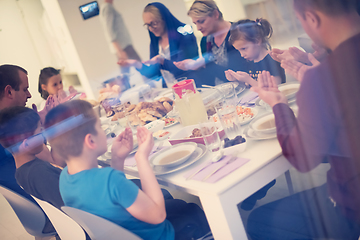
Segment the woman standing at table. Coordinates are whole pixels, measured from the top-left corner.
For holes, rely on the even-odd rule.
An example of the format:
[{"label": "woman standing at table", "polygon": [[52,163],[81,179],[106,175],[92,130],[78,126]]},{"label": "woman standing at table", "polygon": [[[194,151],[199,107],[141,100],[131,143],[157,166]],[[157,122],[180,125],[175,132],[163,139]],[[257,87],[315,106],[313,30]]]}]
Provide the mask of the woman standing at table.
[{"label": "woman standing at table", "polygon": [[224,72],[229,69],[236,71],[244,71],[246,65],[246,61],[234,47],[229,43],[230,31],[232,27],[232,23],[224,20],[222,13],[219,9],[214,0],[195,0],[188,12],[188,14],[197,28],[203,35],[200,45],[203,58],[195,60],[189,59],[174,64],[182,70],[198,70],[198,77],[196,80],[198,86],[202,84],[213,85],[213,86],[223,82],[227,82]]},{"label": "woman standing at table", "polygon": [[147,5],[144,10],[143,13],[144,26],[146,26],[149,32],[151,42],[150,43],[150,57],[151,59],[142,63],[140,61],[132,59],[126,60],[120,60],[118,63],[122,66],[135,66],[138,71],[143,75],[149,78],[155,78],[162,76],[165,80],[170,82],[176,78],[188,76],[189,73],[179,69],[172,63],[175,61],[181,61],[185,59],[198,58],[198,46],[191,26],[181,22],[162,4],[158,2],[154,2]]}]

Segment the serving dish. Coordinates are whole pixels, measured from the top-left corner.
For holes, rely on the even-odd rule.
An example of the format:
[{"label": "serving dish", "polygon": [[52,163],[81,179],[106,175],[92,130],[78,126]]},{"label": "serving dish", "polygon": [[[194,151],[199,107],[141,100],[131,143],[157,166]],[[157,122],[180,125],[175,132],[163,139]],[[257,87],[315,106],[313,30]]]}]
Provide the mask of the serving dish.
[{"label": "serving dish", "polygon": [[[254,119],[258,114],[258,110],[255,108],[245,107],[241,106],[237,106],[236,108],[238,116],[239,116],[240,124],[243,125],[244,125],[248,123]],[[216,114],[214,115],[213,116],[213,121],[215,122],[219,122],[219,119],[217,114]]]},{"label": "serving dish", "polygon": [[[205,144],[203,138],[204,137],[196,137],[190,138],[188,137],[192,135],[192,131],[196,128],[199,128],[199,125],[192,125],[184,127],[182,129],[178,130],[179,131],[175,133],[168,139],[171,145],[173,145],[186,142],[194,142],[200,144]],[[223,138],[225,134],[224,129],[220,126],[222,125],[217,125],[217,129],[220,138]],[[207,124],[205,122],[204,126],[213,126],[213,123]]]},{"label": "serving dish", "polygon": [[153,121],[149,123],[144,126],[145,127],[150,131],[154,133],[163,129],[165,125],[165,122],[162,120],[156,120],[154,121]]},{"label": "serving dish", "polygon": [[153,138],[154,137],[158,140],[163,140],[167,138],[171,135],[171,132],[162,130],[156,132],[153,134]]}]

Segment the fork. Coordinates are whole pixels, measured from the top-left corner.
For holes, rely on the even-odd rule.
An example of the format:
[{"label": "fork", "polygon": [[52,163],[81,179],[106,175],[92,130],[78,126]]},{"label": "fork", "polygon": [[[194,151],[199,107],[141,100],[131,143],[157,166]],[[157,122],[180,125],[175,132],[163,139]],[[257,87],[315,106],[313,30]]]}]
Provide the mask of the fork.
[{"label": "fork", "polygon": [[217,168],[212,171],[212,172],[202,179],[202,181],[205,181],[210,177],[220,170],[227,165],[233,162],[238,159],[237,155],[238,151],[234,151],[236,152],[232,153],[232,157],[223,164]]},{"label": "fork", "polygon": [[213,159],[204,166],[196,171],[185,179],[188,180],[190,179],[200,172],[208,167],[212,164],[217,162],[221,160],[223,156],[223,150],[220,150],[219,153],[217,153]]}]

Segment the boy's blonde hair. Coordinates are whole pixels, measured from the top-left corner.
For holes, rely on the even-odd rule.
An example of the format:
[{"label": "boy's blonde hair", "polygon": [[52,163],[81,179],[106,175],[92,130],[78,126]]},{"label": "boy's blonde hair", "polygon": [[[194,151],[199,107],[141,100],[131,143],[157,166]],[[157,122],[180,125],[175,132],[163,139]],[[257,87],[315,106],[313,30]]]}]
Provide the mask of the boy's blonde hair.
[{"label": "boy's blonde hair", "polygon": [[[83,151],[84,141],[87,134],[97,135],[98,134],[95,128],[95,125],[99,118],[93,109],[91,104],[89,102],[82,100],[73,100],[59,105],[54,108],[46,115],[45,126],[47,132],[55,132],[59,134],[51,135],[48,139],[53,151],[54,151],[66,160],[69,156],[76,157],[81,155]],[[81,115],[81,123],[77,122],[75,126],[62,126],[60,130],[60,124],[73,117],[76,117]]]},{"label": "boy's blonde hair", "polygon": [[215,1],[213,0],[196,0],[189,9],[188,14],[191,17],[202,17],[213,16],[215,10],[216,11],[219,13],[219,20],[223,20],[223,15],[221,11],[219,9]]}]

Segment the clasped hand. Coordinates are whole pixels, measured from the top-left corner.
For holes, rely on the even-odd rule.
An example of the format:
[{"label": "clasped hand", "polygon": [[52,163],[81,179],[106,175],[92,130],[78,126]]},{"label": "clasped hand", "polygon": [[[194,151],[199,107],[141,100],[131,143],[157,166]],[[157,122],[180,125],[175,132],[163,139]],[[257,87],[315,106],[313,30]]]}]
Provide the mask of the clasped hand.
[{"label": "clasped hand", "polygon": [[279,91],[275,78],[267,71],[264,71],[258,75],[258,86],[255,87],[255,86],[251,88],[251,90],[257,92],[262,100],[268,104],[272,107],[279,103],[283,103],[288,104],[287,99],[283,93]]}]

